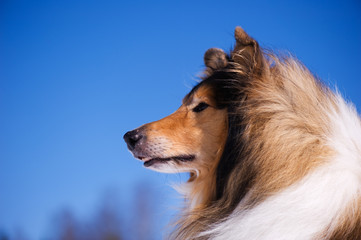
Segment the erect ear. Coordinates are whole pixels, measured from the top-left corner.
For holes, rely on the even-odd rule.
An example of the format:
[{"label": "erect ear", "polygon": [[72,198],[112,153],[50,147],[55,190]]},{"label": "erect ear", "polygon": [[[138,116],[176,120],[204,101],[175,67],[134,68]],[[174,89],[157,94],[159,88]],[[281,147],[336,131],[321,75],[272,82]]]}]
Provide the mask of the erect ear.
[{"label": "erect ear", "polygon": [[257,41],[252,38],[240,27],[236,27],[235,32],[236,45],[235,45],[234,49],[231,54],[231,57],[233,61],[241,65],[248,74],[261,74],[263,66],[263,56],[261,50]]},{"label": "erect ear", "polygon": [[204,62],[206,66],[208,69],[207,70],[212,72],[223,68],[227,66],[228,62],[228,57],[226,53],[222,50],[217,48],[211,48],[207,50],[204,56]]}]

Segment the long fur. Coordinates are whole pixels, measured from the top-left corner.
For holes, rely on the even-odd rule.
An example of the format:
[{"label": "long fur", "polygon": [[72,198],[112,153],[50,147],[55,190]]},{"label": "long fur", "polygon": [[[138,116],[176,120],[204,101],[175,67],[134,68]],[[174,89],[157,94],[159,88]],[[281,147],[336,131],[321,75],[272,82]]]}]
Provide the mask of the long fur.
[{"label": "long fur", "polygon": [[[220,67],[209,67],[203,80],[193,91],[204,85],[209,85],[215,88],[215,92],[222,95],[217,100],[220,106],[228,109],[229,128],[227,141],[215,175],[209,176],[216,179],[216,196],[209,200],[205,207],[186,209],[177,224],[177,229],[170,238],[175,239],[361,239],[361,123],[354,107],[344,101],[338,93],[334,93],[315,78],[302,64],[292,57],[280,57],[272,53],[262,52],[256,42],[252,42],[254,50],[245,49],[246,44],[237,42],[236,47],[227,58],[229,62]],[[190,180],[188,186],[194,181]]]},{"label": "long fur", "polygon": [[125,139],[134,156],[144,162],[144,166],[157,171],[170,173],[183,171],[190,172],[190,179],[182,186],[177,187],[188,201],[169,239],[214,239],[219,240],[242,239],[361,239],[361,121],[354,107],[322,83],[303,65],[292,56],[276,54],[261,49],[256,41],[238,27],[235,31],[236,45],[228,55],[223,50],[212,48],[205,53],[204,60],[206,67],[202,80],[185,96],[182,106],[174,113],[163,119],[147,124],[125,134]]}]

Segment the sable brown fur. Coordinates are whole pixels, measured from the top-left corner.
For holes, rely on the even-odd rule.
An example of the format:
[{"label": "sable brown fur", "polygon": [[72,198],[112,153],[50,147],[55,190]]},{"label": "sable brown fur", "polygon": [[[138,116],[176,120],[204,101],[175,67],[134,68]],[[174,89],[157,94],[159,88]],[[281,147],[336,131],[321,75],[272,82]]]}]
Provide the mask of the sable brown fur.
[{"label": "sable brown fur", "polygon": [[[222,108],[223,104],[228,108],[229,124],[228,139],[217,169],[216,196],[205,201],[206,205],[185,213],[177,223],[178,227],[170,239],[209,239],[197,235],[228,216],[242,200],[244,209],[250,208],[263,200],[298,181],[327,160],[334,152],[326,145],[326,135],[331,131],[329,124],[325,123],[328,106],[322,103],[333,101],[333,95],[328,88],[324,86],[300,63],[292,57],[286,56],[278,56],[270,52],[265,53],[259,48],[258,43],[251,38],[241,29],[237,28],[235,33],[236,45],[230,55],[226,57],[217,52],[217,56],[221,56],[222,64],[208,63],[209,55],[205,61],[207,68],[206,75],[203,80],[195,89],[199,89],[204,85],[212,85],[210,78],[221,76],[229,81],[225,84],[228,91],[233,92],[231,99],[218,99]],[[352,229],[350,234],[360,237],[360,224],[361,215],[354,214],[350,219],[345,218],[346,226]],[[344,229],[340,229],[340,233],[334,232],[335,239],[343,233]],[[214,91],[221,91],[216,83]],[[229,61],[227,65],[223,62],[228,57]],[[221,66],[215,70],[214,65]],[[247,199],[243,199],[247,193]]]},{"label": "sable brown fur", "polygon": [[[169,239],[213,239],[212,230],[235,213],[246,212],[255,208],[274,196],[281,194],[284,190],[296,185],[318,170],[327,167],[338,155],[337,149],[331,146],[329,137],[334,135],[332,113],[341,114],[340,103],[337,95],[324,85],[304,66],[292,56],[278,54],[261,49],[258,43],[238,26],[235,31],[236,45],[228,55],[222,49],[212,48],[205,53],[204,60],[206,67],[202,80],[184,97],[182,105],[176,112],[165,118],[145,125],[125,135],[128,146],[134,156],[143,161],[147,167],[160,172],[191,172],[188,182],[177,188],[184,193],[187,203]],[[314,239],[361,239],[361,183],[357,192],[327,224],[314,235]],[[355,149],[356,159],[361,160],[361,148],[357,145]],[[361,128],[361,121],[356,116],[355,125]]]}]

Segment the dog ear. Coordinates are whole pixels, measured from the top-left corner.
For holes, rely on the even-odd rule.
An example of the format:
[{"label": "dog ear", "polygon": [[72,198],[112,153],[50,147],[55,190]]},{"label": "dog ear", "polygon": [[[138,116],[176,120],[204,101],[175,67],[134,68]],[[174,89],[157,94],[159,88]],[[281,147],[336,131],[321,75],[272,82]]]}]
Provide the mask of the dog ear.
[{"label": "dog ear", "polygon": [[206,66],[208,71],[212,72],[223,68],[227,66],[228,62],[228,57],[226,53],[222,50],[217,48],[211,48],[207,50],[204,56],[204,62]]},{"label": "dog ear", "polygon": [[263,56],[261,50],[257,41],[252,38],[240,27],[236,27],[235,31],[235,35],[236,43],[234,49],[231,54],[231,57],[233,61],[241,65],[248,74],[261,74],[263,66]]}]

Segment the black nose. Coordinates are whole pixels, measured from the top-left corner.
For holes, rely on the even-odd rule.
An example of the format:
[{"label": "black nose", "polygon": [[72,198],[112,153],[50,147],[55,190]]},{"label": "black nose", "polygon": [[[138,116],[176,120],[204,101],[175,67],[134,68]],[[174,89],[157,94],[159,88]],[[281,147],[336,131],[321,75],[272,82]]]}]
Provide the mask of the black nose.
[{"label": "black nose", "polygon": [[123,137],[128,146],[129,150],[134,150],[135,147],[137,143],[143,136],[140,131],[139,129],[135,129],[137,130],[130,131],[126,133]]}]

